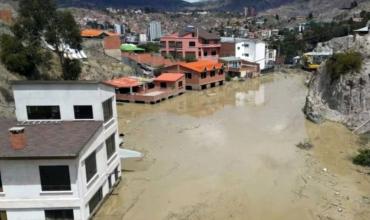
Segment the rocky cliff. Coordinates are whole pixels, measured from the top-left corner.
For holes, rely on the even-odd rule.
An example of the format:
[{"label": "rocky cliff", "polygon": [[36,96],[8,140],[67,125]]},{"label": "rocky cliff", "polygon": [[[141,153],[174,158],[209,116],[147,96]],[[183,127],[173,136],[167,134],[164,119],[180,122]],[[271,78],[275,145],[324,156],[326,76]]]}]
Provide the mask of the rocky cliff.
[{"label": "rocky cliff", "polygon": [[[353,72],[342,75],[337,80],[332,80],[326,68],[325,64],[322,65],[317,73],[313,75],[309,84],[309,89],[304,110],[307,118],[315,122],[320,122],[325,119],[340,122],[344,124],[357,133],[362,133],[370,131],[370,35],[365,36],[356,36],[351,43],[351,50],[357,51],[361,53],[363,58],[362,67],[359,72]],[[334,51],[339,52],[346,49],[344,45],[343,47],[336,47],[341,49]],[[333,42],[327,42],[326,45],[331,45]],[[336,39],[332,41],[338,42],[338,40]],[[343,41],[347,43],[347,40]]]}]

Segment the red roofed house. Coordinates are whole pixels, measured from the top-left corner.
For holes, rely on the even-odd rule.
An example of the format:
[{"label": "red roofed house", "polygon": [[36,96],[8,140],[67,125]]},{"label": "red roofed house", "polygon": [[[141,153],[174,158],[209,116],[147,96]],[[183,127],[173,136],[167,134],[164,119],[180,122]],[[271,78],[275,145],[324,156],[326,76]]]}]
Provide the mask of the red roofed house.
[{"label": "red roofed house", "polygon": [[198,59],[203,59],[218,60],[221,46],[220,42],[220,38],[218,35],[209,32],[200,28],[192,27],[187,27],[184,31],[161,37],[161,52],[162,56],[169,55],[176,59],[183,59],[188,56],[192,56]]},{"label": "red roofed house", "polygon": [[86,38],[103,38],[107,36],[114,36],[118,35],[118,34],[111,32],[101,30],[97,29],[83,29],[80,34],[81,34],[81,37]]},{"label": "red roofed house", "polygon": [[184,63],[176,64],[162,69],[162,72],[179,72],[185,74],[186,85],[186,89],[191,90],[201,90],[205,89],[219,85],[223,85],[225,80],[225,76],[223,66],[223,64],[216,61],[206,60],[195,61],[197,62]]},{"label": "red roofed house", "polygon": [[152,79],[137,78],[133,77],[124,77],[107,81],[106,83],[115,87],[116,89],[116,97],[117,101],[128,102],[143,103],[147,103],[154,104],[167,99],[172,98],[175,96],[183,94],[185,91],[185,78],[183,74],[179,73],[165,73],[156,78]]}]

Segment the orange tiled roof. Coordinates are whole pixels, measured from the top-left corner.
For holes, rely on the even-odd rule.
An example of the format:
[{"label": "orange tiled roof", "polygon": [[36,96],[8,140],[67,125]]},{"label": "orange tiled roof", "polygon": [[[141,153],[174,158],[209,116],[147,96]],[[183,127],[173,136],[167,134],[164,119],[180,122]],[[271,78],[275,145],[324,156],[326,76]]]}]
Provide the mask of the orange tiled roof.
[{"label": "orange tiled roof", "polygon": [[130,59],[135,61],[135,62],[148,65],[152,67],[158,67],[174,65],[176,63],[169,59],[167,59],[159,55],[152,54],[148,53],[142,53],[138,54],[132,53],[122,53],[122,56]]},{"label": "orange tiled roof", "polygon": [[186,68],[193,70],[197,72],[202,72],[206,70],[208,71],[214,69],[219,69],[224,65],[221,63],[216,62],[218,61],[206,60],[200,60],[198,61],[186,63],[181,63],[180,65]]},{"label": "orange tiled roof", "polygon": [[104,82],[106,83],[113,86],[117,88],[128,88],[138,86],[142,84],[136,79],[128,77],[121,77],[123,78],[119,78],[111,80],[110,80]]},{"label": "orange tiled roof", "polygon": [[181,73],[162,73],[162,74],[154,79],[156,81],[174,82],[175,82],[180,79],[185,75]]},{"label": "orange tiled roof", "polygon": [[81,36],[84,37],[99,37],[104,34],[108,36],[118,36],[118,34],[116,33],[105,31],[97,29],[83,29],[81,32]]}]

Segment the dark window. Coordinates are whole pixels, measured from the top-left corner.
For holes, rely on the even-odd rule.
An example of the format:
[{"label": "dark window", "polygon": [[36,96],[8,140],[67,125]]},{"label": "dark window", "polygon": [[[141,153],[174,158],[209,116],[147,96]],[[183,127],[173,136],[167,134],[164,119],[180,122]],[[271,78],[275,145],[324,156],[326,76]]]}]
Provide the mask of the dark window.
[{"label": "dark window", "polygon": [[207,77],[207,73],[206,72],[202,72],[201,75],[202,80],[203,79]]},{"label": "dark window", "polygon": [[112,187],[112,177],[113,175],[112,174],[108,176],[108,184],[110,190]]},{"label": "dark window", "polygon": [[90,216],[92,214],[95,209],[99,204],[103,197],[102,192],[102,188],[100,188],[94,195],[90,200],[89,203]]},{"label": "dark window", "polygon": [[204,56],[208,56],[208,52],[206,51],[204,51]]},{"label": "dark window", "polygon": [[118,180],[119,176],[119,167],[117,166],[114,171],[115,182]]},{"label": "dark window", "polygon": [[178,83],[178,87],[181,88],[183,87],[183,81],[179,81]]},{"label": "dark window", "polygon": [[213,77],[217,74],[216,73],[213,69],[213,71],[210,71],[210,76]]},{"label": "dark window", "polygon": [[224,72],[223,69],[220,69],[218,73],[219,75],[223,75]]},{"label": "dark window", "polygon": [[41,183],[42,191],[67,191],[71,190],[70,176],[69,171],[69,167],[67,166],[41,166],[39,167]]},{"label": "dark window", "polygon": [[190,41],[189,43],[189,47],[195,47],[196,43],[194,41]]},{"label": "dark window", "polygon": [[209,41],[208,40],[204,40],[203,43],[204,44],[209,44]]},{"label": "dark window", "polygon": [[180,41],[181,42],[176,42],[176,48],[182,48],[182,42]]},{"label": "dark window", "polygon": [[45,219],[48,220],[72,220],[74,219],[73,210],[71,209],[68,209],[64,210],[45,210]]},{"label": "dark window", "polygon": [[85,106],[74,106],[74,111],[75,119],[93,119],[93,111],[92,106],[88,105],[83,105]]},{"label": "dark window", "polygon": [[27,111],[28,119],[31,120],[38,120],[57,119],[61,119],[60,115],[60,111],[59,106],[27,106]]},{"label": "dark window", "polygon": [[115,152],[116,148],[115,147],[115,133],[113,134],[105,141],[106,145],[107,157],[107,159],[111,158],[111,157]]},{"label": "dark window", "polygon": [[167,88],[167,83],[163,82],[160,83],[160,88]]},{"label": "dark window", "polygon": [[96,157],[96,153],[94,152],[93,152],[85,159],[85,163],[86,177],[87,182],[89,182],[93,176],[97,173]]},{"label": "dark window", "polygon": [[[1,172],[0,174],[0,192],[3,192],[3,187],[2,183]],[[0,218],[0,220],[1,220],[1,219]]]},{"label": "dark window", "polygon": [[211,54],[212,56],[216,56],[217,55],[217,51],[212,51]]},{"label": "dark window", "polygon": [[192,77],[192,73],[185,73],[187,79],[191,79]]},{"label": "dark window", "polygon": [[103,108],[104,120],[106,122],[110,120],[113,116],[113,108],[112,104],[113,106],[112,98],[111,98],[107,100],[102,103]]},{"label": "dark window", "polygon": [[170,48],[174,48],[176,44],[176,42],[174,41],[169,41],[169,46]]},{"label": "dark window", "polygon": [[7,220],[7,215],[6,211],[2,210],[0,210],[0,220]]}]

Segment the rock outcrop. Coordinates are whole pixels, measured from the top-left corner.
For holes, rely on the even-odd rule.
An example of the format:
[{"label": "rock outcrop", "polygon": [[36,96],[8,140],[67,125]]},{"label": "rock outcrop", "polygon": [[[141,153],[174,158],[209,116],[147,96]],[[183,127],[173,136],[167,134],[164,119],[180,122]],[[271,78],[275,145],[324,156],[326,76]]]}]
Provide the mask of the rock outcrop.
[{"label": "rock outcrop", "polygon": [[[343,123],[352,130],[358,133],[362,133],[370,131],[370,35],[365,36],[356,36],[355,40],[351,43],[352,47],[350,50],[358,51],[362,54],[363,60],[362,69],[358,72],[354,72],[343,75],[338,79],[332,80],[326,69],[325,64],[321,65],[317,73],[313,75],[309,84],[309,91],[306,100],[304,111],[308,119],[318,123],[326,119]],[[341,51],[340,49],[335,52]]]}]

